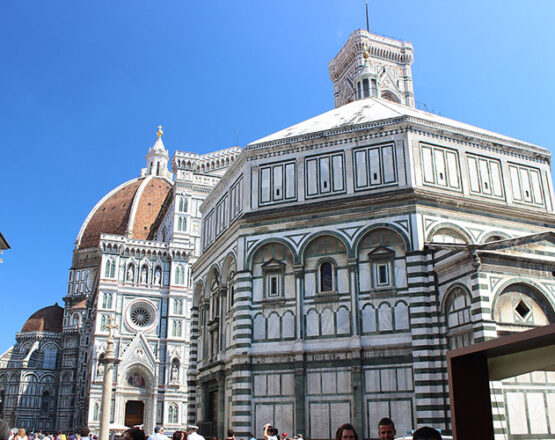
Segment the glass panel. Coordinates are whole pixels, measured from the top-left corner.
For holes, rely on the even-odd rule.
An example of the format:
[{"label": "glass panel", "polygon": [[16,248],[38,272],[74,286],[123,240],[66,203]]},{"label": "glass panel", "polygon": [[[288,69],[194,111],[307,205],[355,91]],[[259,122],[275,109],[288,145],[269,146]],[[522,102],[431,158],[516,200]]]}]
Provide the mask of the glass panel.
[{"label": "glass panel", "polygon": [[283,169],[282,165],[278,165],[273,167],[273,200],[279,200],[283,199]]},{"label": "glass panel", "polygon": [[320,192],[325,193],[330,191],[330,178],[329,161],[330,163],[329,157],[324,157],[319,160],[320,168]]},{"label": "glass panel", "polygon": [[262,168],[260,176],[261,180],[260,184],[261,190],[261,202],[269,202],[270,200],[270,168]]},{"label": "glass panel", "polygon": [[333,269],[331,263],[325,262],[320,267],[320,280],[321,292],[333,291]]},{"label": "glass panel", "polygon": [[317,189],[317,163],[316,159],[311,159],[306,162],[307,176],[306,181],[307,179],[307,195],[312,195],[317,194],[318,190]]},{"label": "glass panel", "polygon": [[332,159],[333,181],[333,191],[341,191],[344,189],[343,174],[343,155],[334,155]]},{"label": "glass panel", "polygon": [[356,186],[360,188],[360,187],[364,187],[368,185],[367,176],[367,168],[366,155],[366,151],[357,151],[355,154],[356,176]]},{"label": "glass panel", "polygon": [[369,150],[370,175],[370,181],[372,185],[376,185],[381,184],[380,154],[379,148],[374,148]]},{"label": "glass panel", "polygon": [[296,183],[295,168],[295,164],[292,163],[285,165],[285,169],[286,191],[285,198],[288,199],[295,198],[296,194],[295,187]]}]

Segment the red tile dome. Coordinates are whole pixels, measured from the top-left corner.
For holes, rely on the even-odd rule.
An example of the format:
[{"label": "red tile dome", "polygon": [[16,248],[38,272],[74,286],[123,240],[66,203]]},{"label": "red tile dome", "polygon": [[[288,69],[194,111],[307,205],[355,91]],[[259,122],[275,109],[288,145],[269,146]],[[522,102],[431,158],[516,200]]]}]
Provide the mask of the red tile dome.
[{"label": "red tile dome", "polygon": [[77,248],[82,249],[96,247],[99,243],[101,233],[120,235],[126,235],[130,237],[143,240],[147,238],[172,185],[167,179],[153,176],[134,179],[119,186],[104,197],[93,209],[89,214],[82,227],[77,238]]},{"label": "red tile dome", "polygon": [[63,316],[63,309],[57,303],[51,306],[45,307],[35,312],[26,322],[20,332],[33,332],[37,331],[56,332],[62,332]]}]

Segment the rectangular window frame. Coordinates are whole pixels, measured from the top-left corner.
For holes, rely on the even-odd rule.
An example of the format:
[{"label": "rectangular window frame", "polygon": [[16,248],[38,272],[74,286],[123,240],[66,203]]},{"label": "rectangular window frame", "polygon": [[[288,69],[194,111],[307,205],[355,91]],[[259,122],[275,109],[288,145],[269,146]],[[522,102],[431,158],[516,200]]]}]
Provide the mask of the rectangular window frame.
[{"label": "rectangular window frame", "polygon": [[[322,197],[327,197],[331,195],[342,194],[346,193],[346,185],[345,152],[341,150],[324,154],[307,156],[305,159],[305,171],[304,175],[305,185],[305,199],[314,199]],[[326,160],[328,165],[327,178],[327,186],[322,180],[322,165]],[[309,182],[309,175],[312,174],[312,168],[313,169],[315,182]],[[338,187],[338,182],[342,182],[342,186]]]},{"label": "rectangular window frame", "polygon": [[[421,172],[423,185],[456,192],[462,192],[462,178],[459,153],[456,149],[424,142],[420,142],[419,147],[420,160],[422,168]],[[452,184],[453,179],[449,167],[449,155],[455,158],[457,185]],[[431,173],[432,180],[429,180],[427,175],[424,171],[424,166],[427,166],[429,159],[431,162]],[[438,175],[438,165],[436,159],[442,157],[443,170],[444,176]],[[425,156],[425,150],[431,150],[431,158],[427,159]],[[440,179],[444,183],[440,183]]]},{"label": "rectangular window frame", "polygon": [[[499,200],[505,200],[504,177],[500,160],[485,156],[466,153],[466,161],[469,183],[469,191],[471,194]],[[494,172],[492,169],[492,164],[499,168],[500,189],[501,193],[500,195],[495,194],[494,176]],[[483,179],[482,172],[484,169],[480,167],[481,164],[487,166],[488,179],[487,183],[490,188],[486,188]],[[476,174],[476,186],[474,186],[471,180],[472,174],[471,166],[471,161],[474,161]]]},{"label": "rectangular window frame", "polygon": [[[386,142],[388,143],[368,145],[353,149],[353,183],[355,192],[366,191],[381,188],[385,188],[398,185],[399,181],[395,142]],[[391,165],[393,174],[392,178],[386,179],[385,161],[384,157],[387,157],[387,163]],[[362,164],[357,163],[360,157]],[[388,153],[384,153],[387,149]]]},{"label": "rectangular window frame", "polygon": [[[293,160],[286,161],[267,164],[259,168],[259,181],[258,190],[259,206],[263,206],[279,204],[291,202],[297,200],[297,196],[296,163],[297,162]],[[294,181],[294,186],[288,181],[289,177],[293,177]],[[263,187],[263,182],[268,180],[268,187]],[[276,183],[276,178],[281,181]],[[267,179],[264,179],[264,175],[267,175]],[[290,171],[292,166],[294,171]]]}]

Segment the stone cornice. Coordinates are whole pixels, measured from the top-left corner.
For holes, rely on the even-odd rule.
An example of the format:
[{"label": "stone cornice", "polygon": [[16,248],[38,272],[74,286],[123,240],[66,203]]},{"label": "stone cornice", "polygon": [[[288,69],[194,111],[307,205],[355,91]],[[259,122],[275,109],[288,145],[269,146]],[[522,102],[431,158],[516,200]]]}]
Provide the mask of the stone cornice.
[{"label": "stone cornice", "polygon": [[[529,143],[512,140],[499,136],[489,135],[468,129],[468,130],[407,115],[368,123],[336,128],[257,144],[252,144],[246,147],[245,151],[249,152],[260,151],[249,155],[248,160],[254,160],[332,146],[337,145],[368,140],[392,135],[409,131],[439,139],[444,139],[456,143],[515,157],[524,158],[538,162],[550,163],[550,152],[546,149]],[[368,130],[376,131],[363,135],[356,135],[350,138],[336,139],[332,140],[326,138],[360,132]],[[325,140],[320,142],[313,142],[317,139]],[[391,127],[388,131],[385,127]],[[263,155],[261,150],[265,150]]]}]

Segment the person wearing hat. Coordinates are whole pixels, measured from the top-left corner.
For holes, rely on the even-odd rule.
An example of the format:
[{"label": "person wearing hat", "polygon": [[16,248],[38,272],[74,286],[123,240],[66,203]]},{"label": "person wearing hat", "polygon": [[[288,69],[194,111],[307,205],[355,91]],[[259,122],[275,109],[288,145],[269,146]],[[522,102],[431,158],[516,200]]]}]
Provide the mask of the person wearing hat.
[{"label": "person wearing hat", "polygon": [[188,435],[187,440],[205,440],[205,438],[197,432],[199,428],[195,425],[189,425],[187,429],[188,431]]}]

